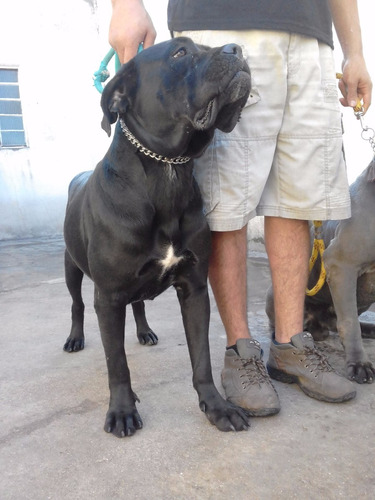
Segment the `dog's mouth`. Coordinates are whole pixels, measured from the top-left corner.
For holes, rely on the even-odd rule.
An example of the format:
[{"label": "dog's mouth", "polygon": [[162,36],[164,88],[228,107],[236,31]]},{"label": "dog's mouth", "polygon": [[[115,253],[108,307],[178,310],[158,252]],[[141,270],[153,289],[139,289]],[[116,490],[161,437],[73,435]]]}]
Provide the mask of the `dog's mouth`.
[{"label": "dog's mouth", "polygon": [[208,102],[206,106],[195,114],[193,121],[193,125],[196,130],[201,131],[214,127],[219,128],[225,131],[229,131],[233,129],[239,118],[242,109],[246,102],[250,89],[250,77],[248,73],[244,71],[238,71],[234,76],[227,86]]},{"label": "dog's mouth", "polygon": [[201,155],[208,145],[214,134],[214,130],[218,129],[224,132],[231,132],[240,118],[241,112],[246,103],[251,87],[251,79],[249,73],[241,70],[237,72],[224,89],[219,89],[218,93],[209,99],[208,103],[197,112],[191,121],[194,129],[194,133],[190,135],[189,144],[184,154],[193,157],[197,157]]},{"label": "dog's mouth", "polygon": [[215,113],[216,109],[216,97],[215,99],[210,100],[206,108],[198,112],[195,116],[193,123],[196,130],[204,130],[209,127],[213,120],[213,116],[217,114]]}]

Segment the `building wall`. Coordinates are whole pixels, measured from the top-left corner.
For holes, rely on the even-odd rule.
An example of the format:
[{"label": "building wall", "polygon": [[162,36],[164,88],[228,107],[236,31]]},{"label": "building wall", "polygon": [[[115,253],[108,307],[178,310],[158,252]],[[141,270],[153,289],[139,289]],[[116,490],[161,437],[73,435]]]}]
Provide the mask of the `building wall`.
[{"label": "building wall", "polygon": [[21,150],[0,149],[0,239],[21,238],[61,234],[67,189],[70,180],[76,173],[93,168],[108,146],[107,136],[101,129],[100,95],[93,86],[92,75],[108,50],[107,33],[110,1],[101,2],[80,0],[66,0],[59,2],[47,0],[11,0],[0,0],[0,66],[18,66],[22,106],[29,147]]}]

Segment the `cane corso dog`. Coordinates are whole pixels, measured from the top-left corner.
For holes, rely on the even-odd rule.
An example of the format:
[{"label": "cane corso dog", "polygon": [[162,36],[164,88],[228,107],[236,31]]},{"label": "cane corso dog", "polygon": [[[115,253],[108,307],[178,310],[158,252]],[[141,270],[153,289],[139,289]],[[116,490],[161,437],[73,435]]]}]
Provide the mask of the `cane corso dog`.
[{"label": "cane corso dog", "polygon": [[[239,46],[232,43],[219,48],[200,47],[187,38],[176,38],[144,50],[122,67],[104,89],[101,102],[104,115],[101,127],[110,135],[111,125],[117,121],[114,138],[105,156],[93,171],[79,174],[70,184],[64,229],[66,245],[65,264],[67,286],[73,299],[71,332],[63,349],[71,353],[84,347],[83,321],[84,309],[81,293],[81,284],[84,273],[94,281],[94,301],[107,363],[110,393],[110,402],[103,429],[119,437],[131,435],[143,425],[136,408],[137,397],[132,388],[124,346],[125,312],[127,304],[133,304],[136,319],[148,329],[144,313],[143,300],[155,297],[172,285],[177,291],[193,370],[193,384],[198,394],[199,405],[210,421],[223,431],[248,429],[248,414],[222,399],[213,382],[208,342],[209,304],[207,277],[210,248],[210,232],[203,213],[200,194],[193,175],[193,159],[202,154],[211,140],[216,128],[228,133],[235,127],[250,92],[250,71]],[[156,343],[147,332],[139,336],[142,343]]]},{"label": "cane corso dog", "polygon": [[[360,321],[358,316],[369,308],[375,301],[375,158],[350,187],[352,215],[350,219],[338,221],[328,221],[323,223],[322,232],[325,248],[323,259],[327,275],[326,283],[315,296],[305,296],[305,327],[313,336],[315,340],[323,340],[329,335],[329,331],[337,331],[345,349],[347,377],[359,383],[372,383],[375,375],[375,369],[365,353],[362,342],[362,337],[375,338],[375,325]],[[267,293],[266,311],[272,328],[274,323],[273,299],[272,288]],[[313,286],[319,277],[321,262],[319,257],[309,278],[309,286]]]}]

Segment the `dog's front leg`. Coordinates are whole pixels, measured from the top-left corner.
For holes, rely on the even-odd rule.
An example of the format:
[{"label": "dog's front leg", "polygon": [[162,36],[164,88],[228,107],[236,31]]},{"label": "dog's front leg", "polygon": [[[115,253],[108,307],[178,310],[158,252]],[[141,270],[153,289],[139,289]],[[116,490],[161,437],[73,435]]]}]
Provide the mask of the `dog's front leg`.
[{"label": "dog's front leg", "polygon": [[337,328],[346,353],[346,362],[348,378],[354,380],[359,383],[372,383],[375,373],[374,368],[368,359],[363,347],[361,335],[361,330],[358,317],[357,298],[357,282],[358,274],[356,269],[352,266],[347,266],[342,262],[336,262],[328,247],[324,255],[325,266],[327,273],[327,279],[332,297],[337,318]]},{"label": "dog's front leg", "polygon": [[246,411],[224,400],[216,389],[213,381],[210,357],[208,334],[210,309],[207,285],[194,286],[190,283],[186,282],[176,286],[177,293],[181,307],[182,315],[189,351],[193,372],[193,384],[198,394],[200,407],[212,424],[222,431],[238,430],[246,430],[249,426],[249,419]]},{"label": "dog's front leg", "polygon": [[124,346],[125,319],[126,303],[120,294],[107,294],[95,287],[95,298],[94,302],[99,324],[100,331],[106,357],[110,394],[109,408],[106,416],[104,428],[105,432],[111,432],[118,437],[130,436],[136,432],[136,430],[142,428],[142,421],[136,407],[135,402],[137,398],[131,387],[130,374],[126,358]]}]

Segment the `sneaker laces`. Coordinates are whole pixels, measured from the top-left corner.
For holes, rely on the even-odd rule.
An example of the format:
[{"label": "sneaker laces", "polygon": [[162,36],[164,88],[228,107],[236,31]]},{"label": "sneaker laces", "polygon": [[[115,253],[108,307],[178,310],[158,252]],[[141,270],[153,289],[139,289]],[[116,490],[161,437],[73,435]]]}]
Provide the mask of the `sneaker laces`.
[{"label": "sneaker laces", "polygon": [[239,378],[243,378],[242,385],[244,389],[251,385],[255,385],[256,384],[260,385],[264,383],[270,383],[270,379],[265,367],[263,361],[255,356],[247,359],[239,358],[235,361],[241,362],[242,367],[237,369],[240,371],[244,371],[246,373],[241,374]]},{"label": "sneaker laces", "polygon": [[326,372],[330,372],[334,371],[325,355],[318,349],[314,346],[315,347],[305,347],[303,353],[304,359],[302,358],[299,360],[302,362],[306,362],[305,367],[310,369],[311,373],[317,371]]}]

